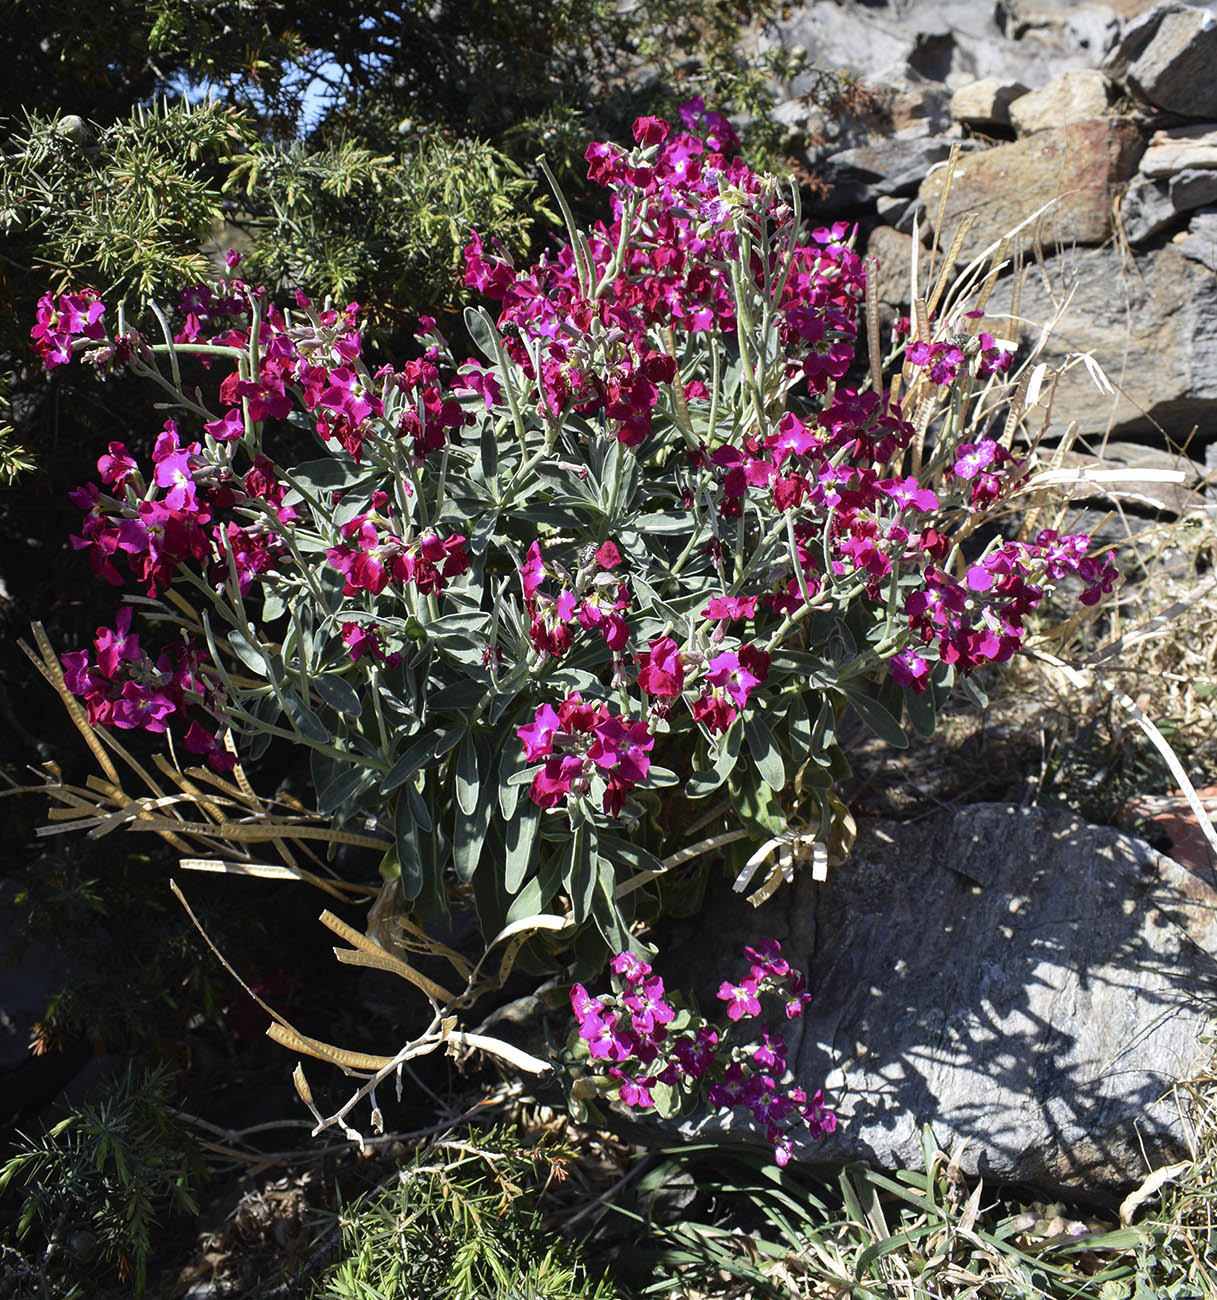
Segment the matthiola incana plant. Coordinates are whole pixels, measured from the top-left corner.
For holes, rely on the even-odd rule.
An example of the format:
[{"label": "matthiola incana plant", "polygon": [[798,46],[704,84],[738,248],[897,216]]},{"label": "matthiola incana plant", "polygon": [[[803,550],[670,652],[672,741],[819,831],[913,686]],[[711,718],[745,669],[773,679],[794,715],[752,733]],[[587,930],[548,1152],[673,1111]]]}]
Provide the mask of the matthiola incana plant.
[{"label": "matthiola incana plant", "polygon": [[896,335],[885,359],[873,314],[866,356],[858,353],[869,271],[847,223],[805,229],[797,192],[735,159],[730,124],[694,101],[679,125],[641,117],[631,146],[591,144],[588,174],[608,191],[608,220],[582,230],[568,214],[568,242],[523,270],[471,235],[465,277],[491,304],[464,317],[480,357],[454,356],[434,320],[423,318],[415,357],[376,365],[365,356],[358,306],[317,308],[299,291],[287,306],[236,278],[191,288],[145,332],[86,292],[43,300],[33,338],[48,367],[79,353],[102,373],[126,365],[162,389],[170,412],[146,460],[115,442],[74,498],[83,515],[74,542],[103,580],[129,592],[114,626],[63,658],[66,679],[96,727],[149,730],[221,773],[283,741],[309,754],[317,809],[336,826],[355,824],[383,844],[382,873],[421,922],[441,920],[453,896],[473,897],[485,935],[540,912],[564,916],[588,973],[610,953],[647,950],[632,928],[650,919],[681,849],[744,828],[758,841],[796,830],[808,844],[840,840],[838,720],[849,705],[887,741],[904,744],[903,715],[926,731],[947,687],[1021,649],[1026,619],[1055,581],[1079,574],[1085,603],[1109,589],[1114,572],[1083,537],[1042,532],[1012,541],[987,524],[1027,472],[996,416],[1012,355],[959,305]]},{"label": "matthiola incana plant", "polygon": [[780,1002],[786,1020],[798,1020],[810,998],[803,973],[791,969],[776,940],[767,940],[742,952],[750,963],[748,975],[735,984],[724,979],[716,995],[724,1005],[725,1020],[715,1023],[680,1005],[648,963],[629,950],[612,959],[613,992],[593,998],[580,983],[573,986],[569,1000],[577,1025],[570,1052],[572,1069],[581,1070],[571,1089],[576,1113],[585,1113],[589,1099],[605,1094],[630,1107],[657,1111],[663,1118],[706,1105],[728,1114],[737,1109],[748,1113],[773,1148],[775,1163],[786,1165],[804,1128],[812,1139],[834,1132],[837,1120],[819,1091],[810,1096],[798,1085],[784,1083],[788,1068],[786,1040],[752,1022],[762,1015],[762,999]]}]

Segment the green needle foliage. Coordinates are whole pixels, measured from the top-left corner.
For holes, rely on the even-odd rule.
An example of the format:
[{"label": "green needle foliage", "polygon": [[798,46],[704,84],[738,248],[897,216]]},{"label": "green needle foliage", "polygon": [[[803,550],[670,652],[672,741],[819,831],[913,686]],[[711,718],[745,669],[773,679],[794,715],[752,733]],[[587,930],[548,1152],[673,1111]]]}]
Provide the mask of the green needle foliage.
[{"label": "green needle foliage", "polygon": [[188,283],[207,273],[208,263],[199,248],[220,215],[220,161],[253,140],[250,126],[240,113],[210,101],[195,107],[166,101],[145,109],[136,107],[130,117],[100,129],[75,119],[28,114],[22,129],[12,138],[0,184],[0,234],[25,237],[30,260],[60,284],[85,283],[119,297],[147,295],[161,285]]},{"label": "green needle foliage", "polygon": [[97,1101],[79,1105],[40,1138],[23,1138],[21,1146],[0,1172],[0,1193],[13,1184],[25,1193],[15,1235],[41,1276],[43,1290],[34,1294],[65,1300],[97,1294],[97,1264],[103,1263],[138,1296],[145,1289],[153,1230],[164,1213],[198,1213],[191,1190],[206,1172],[201,1157],[172,1112],[167,1074],[159,1067],[138,1075],[129,1068]]},{"label": "green needle foliage", "polygon": [[564,1153],[526,1145],[511,1130],[495,1130],[487,1134],[472,1134],[464,1141],[443,1141],[422,1149],[395,1180],[395,1186],[352,1204],[340,1217],[342,1254],[313,1291],[314,1300],[411,1300],[424,1296],[439,1300],[608,1300],[616,1294],[607,1282],[593,1279],[573,1248],[556,1234],[543,1230],[536,1178],[547,1166],[551,1175]]},{"label": "green needle foliage", "polygon": [[235,219],[254,241],[245,275],[273,285],[320,285],[335,301],[368,300],[385,316],[403,314],[391,304],[406,304],[406,314],[424,304],[451,304],[459,295],[461,253],[473,229],[488,230],[517,256],[524,251],[538,196],[530,179],[507,157],[488,144],[432,130],[397,136],[395,152],[378,153],[346,137],[314,150],[299,143],[259,145],[235,159],[225,187],[242,207]]}]

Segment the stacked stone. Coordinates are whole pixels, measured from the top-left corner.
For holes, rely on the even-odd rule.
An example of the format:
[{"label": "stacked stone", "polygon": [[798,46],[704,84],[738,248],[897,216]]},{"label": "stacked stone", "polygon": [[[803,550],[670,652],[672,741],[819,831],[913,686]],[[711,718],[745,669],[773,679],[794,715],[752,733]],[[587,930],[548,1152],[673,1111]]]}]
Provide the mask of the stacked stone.
[{"label": "stacked stone", "polygon": [[[810,0],[765,39],[804,46],[822,67],[844,67],[878,90],[887,120],[807,114],[804,82],[790,83],[782,118],[804,137],[807,165],[829,183],[823,217],[861,219],[868,250],[882,261],[879,286],[888,320],[909,311],[911,248],[915,231],[926,247],[948,245],[965,214],[975,214],[957,266],[991,252],[1007,232],[1027,222],[1006,248],[1008,258],[1039,256],[1045,274],[1025,275],[1017,291],[1008,272],[989,303],[993,330],[1029,343],[1069,299],[1041,358],[1053,366],[1086,351],[1111,381],[1112,392],[1099,390],[1085,366],[1073,365],[1053,392],[1052,427],[1061,432],[1074,422],[1082,439],[1106,439],[1189,443],[1198,465],[1217,436],[1217,81],[1217,5],[1119,0],[1049,4],[1009,0],[992,7],[963,0],[883,4]],[[948,156],[955,145],[960,151],[944,206]]]}]

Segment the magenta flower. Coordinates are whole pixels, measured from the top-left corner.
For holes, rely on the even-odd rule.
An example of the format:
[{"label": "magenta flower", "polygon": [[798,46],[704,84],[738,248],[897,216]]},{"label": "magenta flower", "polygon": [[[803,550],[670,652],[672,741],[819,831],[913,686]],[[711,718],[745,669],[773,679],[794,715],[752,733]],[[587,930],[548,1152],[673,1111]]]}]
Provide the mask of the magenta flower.
[{"label": "magenta flower", "polygon": [[554,734],[561,730],[561,722],[554,708],[547,703],[537,709],[533,723],[517,728],[516,733],[524,745],[526,761],[531,763],[552,753],[552,743]]},{"label": "magenta flower", "polygon": [[657,698],[677,698],[681,693],[684,682],[684,665],[678,645],[672,638],[662,638],[651,642],[648,651],[635,657],[639,665],[638,682],[640,689]]},{"label": "magenta flower", "polygon": [[983,438],[976,444],[962,444],[956,450],[956,459],[953,466],[953,471],[956,476],[965,479],[971,479],[994,462],[999,450],[996,442],[989,438]]},{"label": "magenta flower", "polygon": [[906,647],[895,655],[890,662],[890,666],[893,679],[899,686],[910,687],[919,693],[925,690],[930,667],[927,661],[910,648]]},{"label": "magenta flower", "polygon": [[632,132],[635,142],[643,146],[648,146],[661,144],[668,138],[671,129],[669,123],[660,118],[651,116],[643,116],[634,120],[632,127]]},{"label": "magenta flower", "polygon": [[725,733],[738,715],[738,709],[719,692],[709,692],[691,702],[690,709],[694,720],[703,723],[712,734]]},{"label": "magenta flower", "polygon": [[584,760],[575,754],[569,755],[551,757],[540,772],[535,773],[530,789],[530,796],[534,803],[544,809],[555,807],[571,793],[573,782],[584,776]]},{"label": "magenta flower", "polygon": [[138,472],[137,462],[132,458],[124,444],[120,442],[110,442],[107,452],[100,457],[97,464],[99,476],[102,482],[120,491],[130,477]]},{"label": "magenta flower", "polygon": [[635,1107],[649,1107],[654,1105],[653,1096],[649,1089],[656,1083],[654,1078],[631,1079],[618,1068],[612,1067],[608,1071],[609,1076],[619,1081],[619,1100],[625,1105]]},{"label": "magenta flower", "polygon": [[236,440],[243,437],[245,431],[243,419],[240,410],[234,407],[228,410],[225,415],[216,421],[209,422],[204,424],[204,431],[220,442],[227,442]]},{"label": "magenta flower", "polygon": [[627,950],[615,956],[610,964],[612,970],[630,984],[636,983],[644,979],[651,974],[652,969],[650,965],[638,957],[631,951]]},{"label": "magenta flower", "polygon": [[600,1016],[604,1009],[603,999],[591,999],[586,987],[577,983],[570,989],[570,999],[572,1010],[580,1024],[589,1019]]},{"label": "magenta flower", "polygon": [[593,1014],[586,1016],[580,1025],[580,1035],[588,1043],[589,1055],[594,1059],[618,1061],[626,1060],[633,1054],[634,1040],[629,1031],[617,1032],[618,1016],[613,1011],[603,1015]]},{"label": "magenta flower", "polygon": [[737,1021],[742,1018],[759,1016],[761,1012],[761,1006],[757,994],[757,982],[749,978],[736,985],[723,981],[716,996],[727,1003],[726,1014],[730,1020]]},{"label": "magenta flower", "polygon": [[649,733],[645,722],[640,721],[624,726],[619,718],[610,717],[596,727],[594,741],[587,755],[594,764],[607,772],[612,772],[622,781],[631,784],[644,780],[650,767],[648,752],[654,745],[654,739]]},{"label": "magenta flower", "polygon": [[539,542],[534,541],[527,552],[525,563],[519,570],[522,582],[524,598],[529,601],[535,594],[545,580],[545,566]]},{"label": "magenta flower", "polygon": [[664,987],[662,978],[654,976],[635,986],[632,991],[623,996],[623,1003],[631,1013],[633,1028],[639,1033],[650,1034],[659,1026],[671,1023],[675,1015],[674,1008],[663,999]]},{"label": "magenta flower", "polygon": [[622,557],[616,544],[612,540],[607,540],[599,546],[593,557],[598,565],[603,569],[610,570],[622,562]]},{"label": "magenta flower", "polygon": [[716,597],[711,599],[708,604],[701,612],[702,617],[711,620],[735,620],[752,618],[755,614],[759,597]]},{"label": "magenta flower", "polygon": [[761,678],[755,675],[741,660],[740,656],[732,652],[723,652],[709,661],[707,679],[713,686],[725,692],[732,700],[738,708],[743,708],[752,690],[761,683]]}]

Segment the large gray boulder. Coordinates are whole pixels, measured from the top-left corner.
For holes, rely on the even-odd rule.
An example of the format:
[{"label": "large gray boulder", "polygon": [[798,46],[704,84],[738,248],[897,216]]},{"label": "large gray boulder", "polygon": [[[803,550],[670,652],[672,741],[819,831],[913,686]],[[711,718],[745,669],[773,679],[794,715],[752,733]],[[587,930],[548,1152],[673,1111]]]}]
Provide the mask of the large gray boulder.
[{"label": "large gray boulder", "polygon": [[1212,76],[1217,53],[1217,16],[1208,8],[1166,0],[1127,26],[1109,60],[1108,70],[1125,83],[1132,92],[1155,107],[1185,116],[1204,117],[1217,114],[1217,80]]},{"label": "large gray boulder", "polygon": [[[1211,872],[1196,876],[1132,836],[1084,824],[1067,812],[985,803],[912,821],[866,823],[851,859],[818,885],[806,876],[757,912],[720,914],[712,947],[723,955],[760,936],[777,936],[791,962],[808,971],[814,1001],[786,1031],[795,1073],[809,1091],[824,1084],[843,1121],[833,1137],[797,1148],[796,1159],[812,1162],[866,1161],[890,1168],[921,1166],[921,1127],[930,1123],[941,1146],[960,1155],[964,1171],[997,1179],[1093,1189],[1138,1179],[1154,1163],[1180,1158],[1186,1148],[1182,1122],[1168,1090],[1198,1059],[1197,1039],[1210,1025],[1205,996],[1217,986],[1217,897]],[[706,972],[705,920],[673,957]],[[725,1125],[713,1119],[685,1127],[693,1134],[724,1127],[747,1141],[748,1127],[736,1114]]]},{"label": "large gray boulder", "polygon": [[1158,435],[1162,429],[1180,444],[1197,425],[1201,444],[1217,437],[1217,280],[1204,262],[1204,223],[1192,219],[1199,233],[1194,247],[1170,245],[1129,258],[1115,247],[1069,250],[1045,261],[1043,274],[1032,268],[1021,289],[1018,320],[1010,320],[1011,283],[999,283],[989,302],[986,328],[996,335],[1032,342],[1039,337],[1040,326],[1055,316],[1058,302],[1066,304],[1042,357],[1061,365],[1069,354],[1090,353],[1116,390],[1110,394],[1101,393],[1083,365],[1076,365],[1061,377],[1053,395],[1052,428],[1061,432],[1073,421],[1085,437]]},{"label": "large gray boulder", "polygon": [[[1030,87],[1044,86],[1062,68],[1098,67],[1119,31],[1115,13],[1109,5],[1084,3],[1033,4],[1009,0],[1000,5],[964,0],[807,0],[788,8],[758,36],[759,45],[802,45],[820,66],[850,69],[872,84],[881,85],[910,69],[928,80],[942,82],[954,90],[970,82],[993,77],[1018,80]],[[803,93],[804,87],[794,87],[793,94]]]},{"label": "large gray boulder", "polygon": [[[1029,138],[964,155],[957,164],[944,209],[941,204],[947,176],[945,167],[930,172],[918,191],[932,223],[942,214],[941,244],[948,244],[965,215],[975,214],[976,220],[962,248],[961,265],[976,256],[1049,203],[1038,224],[1042,240],[1094,244],[1103,243],[1112,233],[1112,203],[1136,169],[1143,147],[1139,132],[1129,120],[1099,118],[1039,132]],[[1019,238],[1028,246],[1033,233],[1026,227]]]}]

